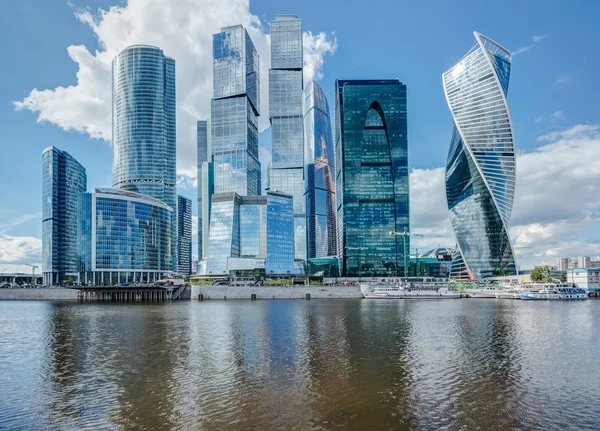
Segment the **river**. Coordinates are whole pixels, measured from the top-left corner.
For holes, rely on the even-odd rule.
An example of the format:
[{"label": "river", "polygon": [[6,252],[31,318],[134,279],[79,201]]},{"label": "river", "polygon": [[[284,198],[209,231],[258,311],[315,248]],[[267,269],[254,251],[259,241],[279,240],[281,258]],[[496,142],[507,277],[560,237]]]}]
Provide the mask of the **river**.
[{"label": "river", "polygon": [[504,430],[508,429],[575,430],[600,428],[600,300],[568,303],[482,299],[460,300],[348,300],[187,301],[159,304],[111,304],[28,301],[0,301],[0,429],[15,430],[69,429],[203,429],[207,430],[344,429],[368,430],[391,429]]}]

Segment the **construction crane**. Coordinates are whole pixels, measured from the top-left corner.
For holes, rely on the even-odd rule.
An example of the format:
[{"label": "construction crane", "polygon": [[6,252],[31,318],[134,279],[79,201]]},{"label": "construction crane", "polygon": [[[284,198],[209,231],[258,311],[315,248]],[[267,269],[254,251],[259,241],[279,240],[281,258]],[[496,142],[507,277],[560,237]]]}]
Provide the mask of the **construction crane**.
[{"label": "construction crane", "polygon": [[31,264],[26,264],[24,265],[28,266],[32,268],[32,279],[31,284],[34,285],[35,285],[35,272],[38,267],[39,269],[39,266]]}]

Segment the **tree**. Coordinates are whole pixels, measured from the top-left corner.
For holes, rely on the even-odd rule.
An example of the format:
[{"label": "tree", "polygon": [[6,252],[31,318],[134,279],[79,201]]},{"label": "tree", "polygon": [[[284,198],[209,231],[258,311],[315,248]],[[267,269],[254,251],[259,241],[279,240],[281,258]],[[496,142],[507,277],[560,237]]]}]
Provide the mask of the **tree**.
[{"label": "tree", "polygon": [[552,280],[550,273],[550,269],[547,265],[545,266],[535,266],[532,270],[530,276],[531,280],[534,282],[544,282],[544,281],[549,283],[553,281]]}]

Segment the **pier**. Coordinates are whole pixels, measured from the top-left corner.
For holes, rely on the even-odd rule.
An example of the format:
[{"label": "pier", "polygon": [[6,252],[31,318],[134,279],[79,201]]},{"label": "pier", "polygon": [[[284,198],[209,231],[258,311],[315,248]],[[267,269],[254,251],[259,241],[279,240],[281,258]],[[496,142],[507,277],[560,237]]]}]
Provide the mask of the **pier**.
[{"label": "pier", "polygon": [[98,286],[74,287],[77,291],[77,300],[81,302],[162,302],[183,299],[184,293],[189,286],[187,285],[181,285],[179,286],[136,286],[132,287]]}]

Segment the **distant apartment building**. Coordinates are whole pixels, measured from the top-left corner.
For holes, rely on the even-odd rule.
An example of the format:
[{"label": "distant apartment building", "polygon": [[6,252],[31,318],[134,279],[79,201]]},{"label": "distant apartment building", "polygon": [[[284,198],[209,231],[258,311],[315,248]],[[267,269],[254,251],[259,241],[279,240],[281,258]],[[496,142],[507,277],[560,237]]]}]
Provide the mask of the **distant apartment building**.
[{"label": "distant apartment building", "polygon": [[177,212],[177,227],[178,237],[177,244],[178,250],[177,254],[178,258],[177,272],[186,276],[190,276],[192,269],[192,201],[184,196],[178,195]]},{"label": "distant apartment building", "polygon": [[389,234],[409,232],[409,203],[407,113],[406,86],[396,79],[390,80],[336,80],[335,133],[335,159],[338,233],[337,237],[342,276],[349,277],[370,276],[408,276],[410,247],[409,238]]},{"label": "distant apartment building", "polygon": [[77,232],[80,196],[87,188],[87,177],[85,168],[68,153],[52,146],[45,149],[42,154],[42,262],[43,284],[47,286],[61,284],[65,281],[76,281],[78,272]]},{"label": "distant apartment building", "polygon": [[591,266],[591,258],[588,256],[582,256],[578,257],[578,267],[581,268],[590,268]]},{"label": "distant apartment building", "polygon": [[568,258],[559,258],[558,265],[558,270],[561,271],[567,271],[569,268],[570,259]]}]

